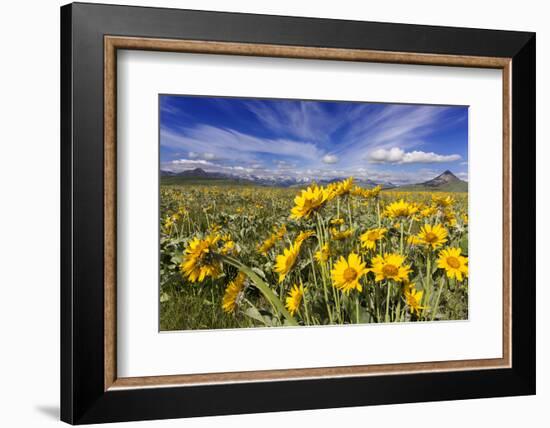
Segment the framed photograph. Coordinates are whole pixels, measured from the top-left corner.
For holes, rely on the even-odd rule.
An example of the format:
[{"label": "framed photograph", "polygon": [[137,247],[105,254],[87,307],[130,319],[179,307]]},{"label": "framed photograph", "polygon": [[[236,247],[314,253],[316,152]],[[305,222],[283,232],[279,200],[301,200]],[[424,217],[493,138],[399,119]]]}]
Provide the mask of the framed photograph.
[{"label": "framed photograph", "polygon": [[75,424],[535,394],[535,37],[533,33],[75,3],[61,8],[61,190],[62,194],[61,371],[61,420]]}]

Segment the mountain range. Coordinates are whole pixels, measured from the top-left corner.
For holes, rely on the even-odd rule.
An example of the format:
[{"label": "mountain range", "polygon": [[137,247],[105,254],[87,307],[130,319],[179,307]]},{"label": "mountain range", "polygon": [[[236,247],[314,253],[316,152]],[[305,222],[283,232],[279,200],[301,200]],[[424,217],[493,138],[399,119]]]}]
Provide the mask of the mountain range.
[{"label": "mountain range", "polygon": [[[200,168],[196,168],[176,173],[171,171],[161,170],[161,179],[164,184],[179,184],[190,180],[197,181],[230,181],[242,184],[251,184],[265,186],[292,187],[301,187],[313,181],[307,178],[299,178],[287,176],[260,177],[250,174],[242,176],[233,175],[217,172],[208,172]],[[378,182],[368,179],[355,179],[354,182],[362,187],[371,188],[379,185],[386,189],[398,188],[404,190],[460,191],[467,191],[468,187],[468,183],[458,178],[451,171],[447,170],[433,179],[421,183],[399,186],[389,182]],[[342,180],[347,177],[336,177],[338,178],[316,180],[316,183],[323,185]]]}]

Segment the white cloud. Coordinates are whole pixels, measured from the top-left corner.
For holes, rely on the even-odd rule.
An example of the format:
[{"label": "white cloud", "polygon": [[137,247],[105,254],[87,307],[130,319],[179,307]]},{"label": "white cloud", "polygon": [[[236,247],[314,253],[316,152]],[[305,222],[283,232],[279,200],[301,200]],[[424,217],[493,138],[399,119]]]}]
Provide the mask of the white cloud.
[{"label": "white cloud", "polygon": [[188,151],[188,158],[191,159],[195,159],[214,160],[218,158],[216,154],[208,152],[200,153],[192,151]]},{"label": "white cloud", "polygon": [[333,164],[338,163],[339,159],[336,155],[332,155],[326,154],[328,155],[323,156],[322,161],[327,164]]},{"label": "white cloud", "polygon": [[468,173],[466,172],[459,172],[454,174],[461,179],[465,181],[468,181]]},{"label": "white cloud", "polygon": [[279,170],[280,169],[284,169],[286,170],[291,169],[295,169],[297,165],[294,163],[288,162],[284,160],[273,160],[273,162]]},{"label": "white cloud", "polygon": [[422,163],[432,163],[453,162],[461,159],[461,156],[457,154],[447,155],[442,155],[432,152],[414,151],[408,152],[396,147],[389,149],[385,149],[381,148],[373,151],[369,154],[368,159],[374,163],[394,163],[399,164]]},{"label": "white cloud", "polygon": [[208,166],[215,166],[215,164],[211,162],[205,160],[197,159],[177,159],[172,161],[172,164],[177,165],[182,165],[201,166],[199,165]]},{"label": "white cloud", "polygon": [[369,156],[369,161],[376,163],[402,163],[405,153],[402,149],[396,148],[392,148],[388,150],[384,149],[378,149],[371,152]]}]

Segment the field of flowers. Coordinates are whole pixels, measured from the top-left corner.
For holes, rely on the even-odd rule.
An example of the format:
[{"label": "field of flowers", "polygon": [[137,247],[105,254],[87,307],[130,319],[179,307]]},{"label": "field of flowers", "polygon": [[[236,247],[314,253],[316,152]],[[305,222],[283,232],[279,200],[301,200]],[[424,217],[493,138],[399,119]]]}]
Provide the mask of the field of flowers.
[{"label": "field of flowers", "polygon": [[173,330],[423,321],[468,319],[468,238],[467,193],[411,192],[361,188],[350,178],[324,186],[312,185],[307,188],[274,188],[225,183],[193,183],[161,186],[160,249],[160,330]]}]

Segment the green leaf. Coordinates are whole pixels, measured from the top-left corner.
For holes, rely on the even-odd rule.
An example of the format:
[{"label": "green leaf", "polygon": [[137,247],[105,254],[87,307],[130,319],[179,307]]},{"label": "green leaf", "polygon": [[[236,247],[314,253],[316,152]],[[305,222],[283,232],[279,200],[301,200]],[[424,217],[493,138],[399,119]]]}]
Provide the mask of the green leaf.
[{"label": "green leaf", "polygon": [[247,316],[253,319],[262,323],[262,324],[266,324],[266,322],[264,318],[260,313],[255,307],[250,307],[243,312],[246,316]]}]

